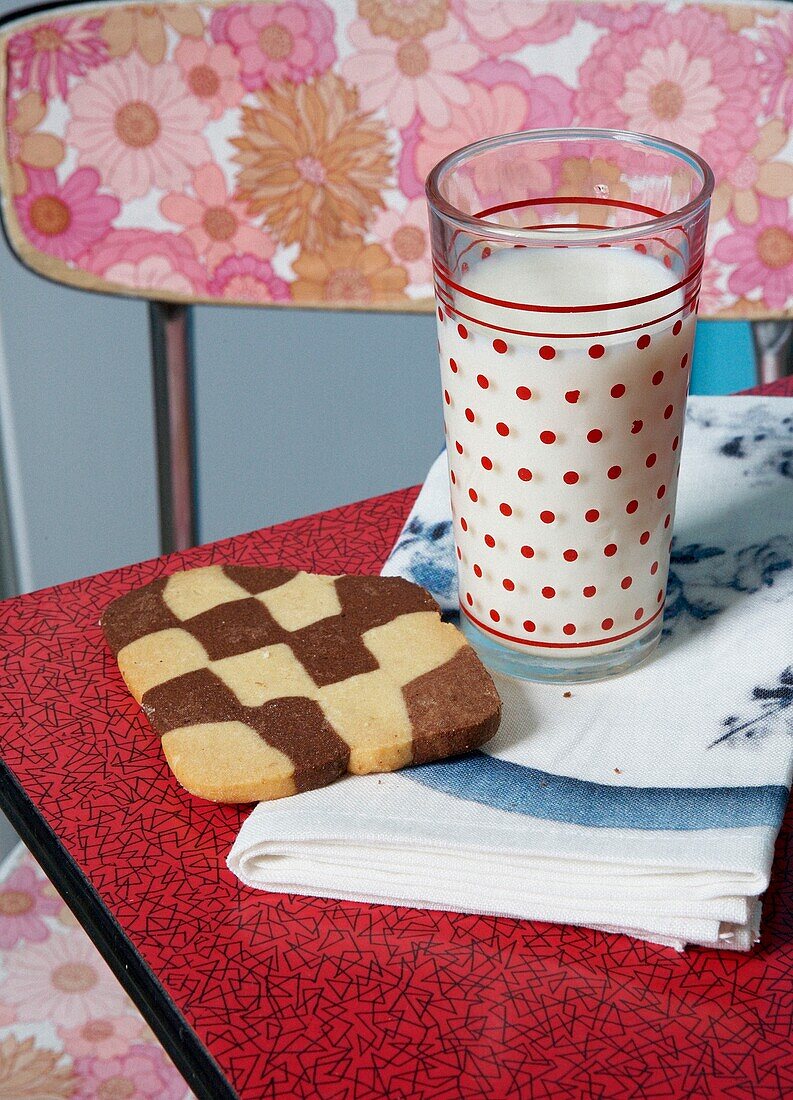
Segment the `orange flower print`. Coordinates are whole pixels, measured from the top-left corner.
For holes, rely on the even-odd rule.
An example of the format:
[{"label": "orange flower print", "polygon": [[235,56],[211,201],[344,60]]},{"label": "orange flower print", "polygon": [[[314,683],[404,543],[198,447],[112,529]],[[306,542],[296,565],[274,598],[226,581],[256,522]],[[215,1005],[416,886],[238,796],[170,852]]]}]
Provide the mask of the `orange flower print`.
[{"label": "orange flower print", "polygon": [[793,195],[793,164],[772,160],[787,144],[787,130],[781,119],[773,119],[761,128],[757,143],[732,170],[723,175],[712,196],[711,217],[714,222],[733,211],[737,219],[744,224],[754,224],[758,219],[760,211],[758,195],[764,195],[769,198],[786,199]]},{"label": "orange flower print", "polygon": [[448,5],[446,0],[412,0],[406,4],[405,0],[359,0],[358,7],[359,15],[367,21],[373,34],[384,35],[396,40],[400,40],[408,38],[419,39],[431,31],[440,29],[446,21]]},{"label": "orange flower print", "polygon": [[26,169],[53,169],[64,159],[65,147],[60,138],[50,134],[35,132],[45,115],[46,108],[38,92],[29,92],[18,101],[9,105],[9,119],[7,132],[8,156],[10,166],[12,194],[18,197],[26,194],[29,185]]},{"label": "orange flower print", "polygon": [[49,1100],[65,1100],[73,1095],[76,1082],[70,1065],[61,1063],[61,1055],[59,1051],[37,1047],[33,1036],[21,1040],[10,1034],[0,1041],[0,1096],[23,1098],[45,1097]]},{"label": "orange flower print", "polygon": [[329,303],[363,307],[402,303],[406,300],[404,292],[408,279],[406,269],[393,265],[390,257],[383,247],[377,244],[365,244],[361,238],[355,237],[334,242],[322,253],[303,252],[292,265],[297,279],[292,285],[292,295],[295,302],[305,304]]},{"label": "orange flower print", "polygon": [[[621,167],[597,158],[591,161],[584,157],[570,157],[564,161],[561,167],[561,182],[557,194],[561,196],[570,196],[600,198],[615,200],[626,200],[630,198],[630,189],[623,181]],[[565,205],[561,208],[564,215],[574,212],[578,222],[584,224],[605,225],[613,208],[595,204],[584,203],[574,206]]]},{"label": "orange flower print", "polygon": [[181,36],[202,37],[204,32],[203,20],[197,8],[186,5],[139,5],[134,7],[114,7],[105,18],[102,33],[112,57],[126,56],[135,48],[146,61],[153,65],[159,64],[164,59],[167,45],[166,24]]},{"label": "orange flower print", "polygon": [[240,166],[235,197],[246,203],[249,216],[263,215],[266,230],[285,245],[300,241],[310,252],[321,252],[330,240],[363,230],[383,203],[381,193],[389,180],[391,166],[384,125],[359,109],[357,93],[331,72],[299,86],[284,82],[259,93],[259,107],[242,106],[242,135],[231,140],[238,151],[233,158]]}]

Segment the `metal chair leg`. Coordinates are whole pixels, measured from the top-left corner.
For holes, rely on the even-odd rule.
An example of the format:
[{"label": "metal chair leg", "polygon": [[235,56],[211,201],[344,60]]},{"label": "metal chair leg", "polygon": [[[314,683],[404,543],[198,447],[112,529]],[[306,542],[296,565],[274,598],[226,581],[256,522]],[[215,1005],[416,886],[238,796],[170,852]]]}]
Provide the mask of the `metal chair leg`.
[{"label": "metal chair leg", "polygon": [[188,306],[159,302],[149,302],[149,311],[152,357],[155,425],[159,497],[161,553],[188,549],[198,541],[194,424],[192,330],[190,310]]},{"label": "metal chair leg", "polygon": [[755,321],[752,326],[756,353],[758,384],[768,383],[793,374],[793,321]]}]

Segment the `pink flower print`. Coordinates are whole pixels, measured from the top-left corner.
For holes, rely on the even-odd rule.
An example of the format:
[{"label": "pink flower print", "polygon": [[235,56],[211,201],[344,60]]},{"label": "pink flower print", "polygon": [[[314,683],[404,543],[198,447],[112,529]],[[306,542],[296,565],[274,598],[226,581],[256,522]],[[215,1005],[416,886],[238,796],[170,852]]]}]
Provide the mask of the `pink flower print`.
[{"label": "pink flower print", "polygon": [[477,47],[461,39],[461,25],[450,17],[445,26],[418,39],[397,40],[372,34],[367,23],[362,20],[354,21],[347,30],[356,51],[342,63],[344,77],[359,89],[361,107],[366,111],[385,109],[392,124],[400,129],[408,126],[417,110],[423,120],[436,127],[448,125],[453,107],[467,105],[470,101],[470,92],[466,84],[457,74],[470,69],[480,57]]},{"label": "pink flower print", "polygon": [[714,250],[715,257],[723,263],[738,265],[728,278],[728,289],[736,295],[748,295],[758,292],[768,309],[780,312],[789,308],[793,299],[793,216],[786,201],[761,197],[759,199],[759,217],[755,223],[749,225],[741,224],[732,214],[729,220],[734,232],[718,241]]},{"label": "pink flower print", "polygon": [[93,168],[81,168],[75,172],[60,185],[53,170],[28,170],[28,191],[16,200],[15,206],[20,225],[28,242],[41,251],[65,261],[72,261],[93,244],[108,234],[113,219],[119,214],[120,203],[114,196],[98,194],[99,176]]},{"label": "pink flower print", "polygon": [[782,114],[788,127],[793,125],[793,24],[787,19],[787,26],[783,25],[783,12],[779,11],[774,13],[776,20],[775,26],[763,28],[760,46],[761,59],[760,77],[766,85],[766,110],[770,113],[778,112]]},{"label": "pink flower print", "polygon": [[187,1090],[184,1080],[160,1048],[153,1045],[136,1045],[123,1055],[107,1059],[84,1057],[78,1057],[73,1064],[77,1079],[76,1088],[72,1095],[72,1100],[105,1100],[109,1098],[128,1098],[132,1100],[184,1100]]},{"label": "pink flower print", "polygon": [[[515,62],[486,60],[475,67],[469,78],[470,101],[467,107],[453,109],[449,123],[444,127],[421,126],[416,144],[412,152],[416,178],[422,182],[435,164],[454,149],[488,136],[528,129],[553,128],[569,124],[573,116],[572,107],[573,91],[554,76],[533,76]],[[539,158],[521,169],[530,173],[519,186],[521,190],[532,188],[546,189],[551,186],[552,177],[549,165]],[[489,164],[477,166],[475,177],[478,188],[485,195],[492,193],[497,186]],[[400,164],[400,182],[403,178],[403,168]]]},{"label": "pink flower print", "polygon": [[574,5],[564,2],[531,2],[527,0],[451,0],[452,8],[465,25],[469,33],[470,40],[491,56],[513,53],[528,44],[548,43],[558,40],[570,31],[575,21]]},{"label": "pink flower print", "polygon": [[616,31],[621,34],[626,34],[635,28],[647,26],[652,17],[653,11],[652,5],[640,0],[627,0],[627,2],[613,3],[583,3],[578,8],[578,13],[580,17],[587,20],[600,27]]},{"label": "pink flower print", "polygon": [[715,262],[712,258],[708,257],[705,261],[702,273],[700,290],[698,298],[698,312],[701,317],[714,317],[726,303],[726,295],[722,285],[723,265]]},{"label": "pink flower print", "polygon": [[711,83],[711,66],[708,58],[692,56],[687,47],[678,40],[665,47],[651,47],[644,52],[638,66],[626,74],[623,94],[617,102],[628,118],[631,129],[643,132],[651,129],[656,136],[691,146],[698,145],[703,135],[715,127],[715,109],[724,99],[719,89]]},{"label": "pink flower print", "polygon": [[16,1006],[20,1021],[39,1021],[43,1019],[56,1019],[63,1027],[78,1027],[96,1015],[115,1015],[132,1011],[131,1003],[103,960],[86,936],[80,933],[52,934],[43,944],[19,945],[9,953],[3,991],[6,1002]]},{"label": "pink flower print", "polygon": [[242,82],[247,90],[255,91],[285,80],[301,84],[311,77],[324,73],[336,59],[333,12],[320,0],[289,0],[281,4],[234,5],[214,11],[210,26],[215,41],[228,43],[239,58]]},{"label": "pink flower print", "polygon": [[270,264],[257,256],[248,254],[240,256],[229,256],[216,269],[208,287],[208,293],[211,298],[263,304],[288,300],[291,296],[289,286],[284,280],[275,275]]},{"label": "pink flower print", "polygon": [[7,951],[23,939],[32,942],[42,942],[51,934],[42,917],[56,915],[61,905],[60,899],[45,894],[47,882],[37,876],[33,868],[22,864],[11,873],[0,886],[0,948]]},{"label": "pink flower print", "polygon": [[193,38],[183,38],[174,52],[174,59],[180,67],[185,83],[195,97],[207,105],[212,119],[219,119],[226,110],[238,106],[244,92],[239,76],[239,62],[228,45],[222,44],[211,46],[202,40]]},{"label": "pink flower print", "polygon": [[427,202],[422,198],[416,198],[409,202],[403,212],[388,208],[379,214],[372,227],[372,233],[388,252],[396,264],[406,268],[411,286],[424,286],[431,283],[432,277]]},{"label": "pink flower print", "polygon": [[210,272],[227,256],[239,252],[248,252],[264,260],[270,259],[274,251],[274,245],[267,233],[249,224],[244,204],[232,201],[229,196],[223,172],[216,164],[208,163],[197,170],[193,178],[194,198],[184,193],[170,193],[161,200],[160,210],[167,219],[185,227],[184,235],[191,243],[199,256],[204,256]]},{"label": "pink flower print", "polygon": [[755,48],[747,39],[730,32],[722,15],[691,6],[671,14],[659,6],[652,6],[652,19],[646,28],[638,28],[628,34],[608,33],[599,39],[579,71],[579,89],[575,106],[581,123],[638,130],[693,146],[711,165],[718,177],[735,165],[757,140],[757,119],[760,112],[756,81],[736,79],[736,74],[756,71]]},{"label": "pink flower print", "polygon": [[141,1019],[131,1014],[108,1017],[100,1017],[91,1019],[76,1027],[58,1029],[66,1050],[72,1058],[95,1057],[99,1059],[117,1058],[126,1055],[134,1043],[141,1039]]},{"label": "pink flower print", "polygon": [[57,18],[12,36],[9,41],[8,52],[13,86],[24,91],[31,89],[39,92],[44,101],[58,94],[63,100],[67,96],[69,77],[81,77],[89,70],[104,63],[108,56],[107,46],[101,35],[101,19]]},{"label": "pink flower print", "polygon": [[146,296],[157,297],[156,292],[193,297],[204,295],[206,290],[206,275],[189,240],[176,234],[142,229],[125,229],[115,231],[81,258],[81,266],[110,282],[142,293]]},{"label": "pink flower print", "polygon": [[186,183],[194,168],[210,159],[210,151],[201,133],[210,113],[209,107],[189,92],[178,66],[170,62],[151,67],[135,53],[94,72],[73,89],[68,100],[71,118],[67,128],[67,141],[77,149],[79,164],[95,167],[101,173],[103,184],[125,202],[146,195],[153,187],[172,189]]}]

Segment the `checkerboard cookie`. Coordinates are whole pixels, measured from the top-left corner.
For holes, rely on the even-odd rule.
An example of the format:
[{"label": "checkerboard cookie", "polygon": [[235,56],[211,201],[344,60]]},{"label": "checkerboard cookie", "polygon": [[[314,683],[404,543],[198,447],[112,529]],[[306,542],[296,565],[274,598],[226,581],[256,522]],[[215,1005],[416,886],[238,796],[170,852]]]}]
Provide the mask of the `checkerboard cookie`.
[{"label": "checkerboard cookie", "polygon": [[440,620],[436,603],[423,589],[401,578],[317,575],[288,569],[214,565],[162,577],[113,601],[102,616],[102,627],[127,685],[161,738],[165,755],[177,779],[190,793],[219,802],[245,802],[273,799],[325,785],[347,772],[361,774],[394,770],[475,749],[494,735],[500,721],[500,703],[493,682],[460,631]]}]

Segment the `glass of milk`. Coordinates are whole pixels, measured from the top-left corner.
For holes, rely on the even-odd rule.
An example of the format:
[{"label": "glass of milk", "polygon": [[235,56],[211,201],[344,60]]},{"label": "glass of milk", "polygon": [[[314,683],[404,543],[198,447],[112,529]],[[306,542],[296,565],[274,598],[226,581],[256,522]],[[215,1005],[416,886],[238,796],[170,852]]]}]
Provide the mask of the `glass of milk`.
[{"label": "glass of milk", "polygon": [[644,135],[604,130],[572,129],[528,132],[490,138],[457,151],[438,164],[428,178],[441,373],[462,625],[484,662],[496,669],[526,679],[565,682],[600,679],[627,671],[652,653],[661,635],[695,321],[713,176],[704,160],[680,146]]}]

